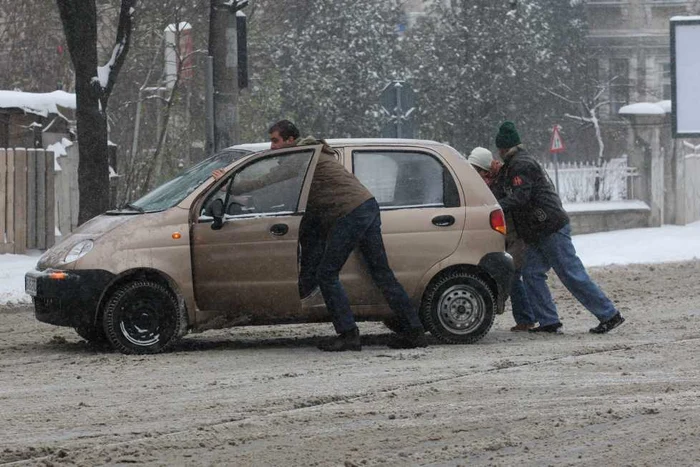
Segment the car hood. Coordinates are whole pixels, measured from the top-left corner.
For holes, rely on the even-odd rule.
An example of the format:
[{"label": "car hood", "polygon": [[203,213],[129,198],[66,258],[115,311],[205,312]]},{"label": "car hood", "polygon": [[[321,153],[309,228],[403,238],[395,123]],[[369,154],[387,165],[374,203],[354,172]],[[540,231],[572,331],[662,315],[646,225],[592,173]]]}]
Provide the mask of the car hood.
[{"label": "car hood", "polygon": [[51,268],[59,267],[63,269],[72,269],[74,264],[65,264],[63,260],[72,247],[84,240],[95,240],[107,233],[141,216],[141,214],[125,215],[117,215],[103,214],[92,219],[79,227],[59,243],[47,250],[40,258],[37,264],[37,270],[43,270]]}]

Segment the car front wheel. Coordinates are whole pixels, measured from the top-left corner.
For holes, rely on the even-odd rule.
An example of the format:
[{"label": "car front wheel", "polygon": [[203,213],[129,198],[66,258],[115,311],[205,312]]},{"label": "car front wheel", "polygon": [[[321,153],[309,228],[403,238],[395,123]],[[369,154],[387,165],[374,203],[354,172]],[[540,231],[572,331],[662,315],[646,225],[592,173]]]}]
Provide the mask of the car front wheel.
[{"label": "car front wheel", "polygon": [[421,318],[426,329],[437,338],[445,343],[464,344],[474,343],[486,335],[494,322],[495,314],[494,304],[495,300],[493,293],[486,283],[476,275],[463,271],[453,271],[440,276],[430,284],[425,294],[421,308]]},{"label": "car front wheel", "polygon": [[92,345],[99,346],[108,344],[107,338],[102,327],[89,324],[81,324],[74,327],[74,329],[78,335]]},{"label": "car front wheel", "polygon": [[185,324],[185,317],[176,297],[168,288],[159,283],[146,280],[142,280],[124,284],[117,289],[106,305],[103,317],[103,324],[105,333],[109,341],[114,348],[126,354],[152,354],[162,352],[172,345],[180,336],[180,330]]}]

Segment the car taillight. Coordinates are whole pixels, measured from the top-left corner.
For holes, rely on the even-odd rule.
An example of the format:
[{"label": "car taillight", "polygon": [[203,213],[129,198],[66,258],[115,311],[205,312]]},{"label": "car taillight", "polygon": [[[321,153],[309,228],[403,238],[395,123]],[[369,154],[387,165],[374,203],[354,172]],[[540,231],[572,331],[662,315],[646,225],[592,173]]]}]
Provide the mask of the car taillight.
[{"label": "car taillight", "polygon": [[490,224],[492,229],[506,236],[506,227],[504,214],[501,209],[497,209],[490,213]]}]

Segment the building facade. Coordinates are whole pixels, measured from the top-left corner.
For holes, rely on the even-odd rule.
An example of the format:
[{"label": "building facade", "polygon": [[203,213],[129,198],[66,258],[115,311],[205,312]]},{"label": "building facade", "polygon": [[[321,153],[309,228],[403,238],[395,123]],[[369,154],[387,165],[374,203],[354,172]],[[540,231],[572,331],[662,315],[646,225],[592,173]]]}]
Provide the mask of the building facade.
[{"label": "building facade", "polygon": [[586,6],[589,29],[589,42],[594,57],[588,65],[593,68],[591,72],[601,82],[610,82],[610,106],[606,115],[614,118],[621,107],[627,104],[637,102],[655,102],[671,99],[670,30],[669,21],[671,17],[678,16],[696,15],[700,13],[700,1],[658,0],[586,0]]}]

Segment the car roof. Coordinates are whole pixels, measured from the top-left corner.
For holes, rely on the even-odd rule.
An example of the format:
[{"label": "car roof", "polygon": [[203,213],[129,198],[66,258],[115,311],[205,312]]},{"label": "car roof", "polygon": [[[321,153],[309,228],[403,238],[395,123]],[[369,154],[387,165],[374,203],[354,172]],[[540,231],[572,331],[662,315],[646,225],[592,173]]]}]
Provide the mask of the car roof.
[{"label": "car roof", "polygon": [[[362,145],[369,146],[373,145],[392,146],[404,146],[408,145],[431,146],[440,146],[444,147],[449,145],[430,140],[392,138],[333,138],[325,141],[332,147],[341,147],[351,145]],[[237,149],[257,152],[270,149],[270,142],[261,142],[259,143],[246,143],[233,146],[227,149]]]}]

